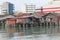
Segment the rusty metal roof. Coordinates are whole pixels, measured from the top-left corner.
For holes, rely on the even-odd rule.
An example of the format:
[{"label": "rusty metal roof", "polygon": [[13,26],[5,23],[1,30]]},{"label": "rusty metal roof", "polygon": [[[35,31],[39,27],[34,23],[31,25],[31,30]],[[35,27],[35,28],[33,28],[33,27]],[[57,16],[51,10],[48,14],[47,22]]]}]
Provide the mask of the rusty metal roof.
[{"label": "rusty metal roof", "polygon": [[10,15],[9,16],[1,17],[0,20],[3,20],[9,18],[16,18],[14,16]]}]

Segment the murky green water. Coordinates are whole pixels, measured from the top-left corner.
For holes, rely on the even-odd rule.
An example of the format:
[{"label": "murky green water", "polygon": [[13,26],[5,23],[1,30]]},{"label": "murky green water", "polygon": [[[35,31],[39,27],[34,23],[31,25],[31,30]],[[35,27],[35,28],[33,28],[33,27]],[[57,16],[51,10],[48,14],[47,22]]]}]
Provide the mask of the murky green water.
[{"label": "murky green water", "polygon": [[60,40],[60,30],[59,32],[60,28],[59,30],[58,27],[52,27],[54,26],[50,27],[45,27],[39,26],[41,27],[22,27],[24,28],[19,27],[21,28],[16,31],[18,32],[16,32],[10,35],[13,35],[9,37],[7,34],[8,33],[4,33],[0,32],[0,39],[3,40]]}]

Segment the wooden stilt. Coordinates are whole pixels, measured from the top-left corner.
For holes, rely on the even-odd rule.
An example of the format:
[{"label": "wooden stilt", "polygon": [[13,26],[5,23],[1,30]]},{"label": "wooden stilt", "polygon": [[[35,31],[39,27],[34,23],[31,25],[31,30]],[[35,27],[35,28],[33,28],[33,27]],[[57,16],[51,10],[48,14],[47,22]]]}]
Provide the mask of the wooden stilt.
[{"label": "wooden stilt", "polygon": [[48,22],[46,22],[46,27],[47,35],[49,33],[48,24]]},{"label": "wooden stilt", "polygon": [[25,35],[25,24],[23,22],[23,35]]},{"label": "wooden stilt", "polygon": [[33,24],[31,24],[32,34],[33,32]]},{"label": "wooden stilt", "polygon": [[21,24],[19,24],[19,32],[21,32]]},{"label": "wooden stilt", "polygon": [[50,28],[52,34],[52,23],[50,21]]},{"label": "wooden stilt", "polygon": [[47,32],[46,29],[47,31],[46,26],[46,22],[44,22],[45,33]]},{"label": "wooden stilt", "polygon": [[5,24],[3,19],[1,22],[2,23],[2,27],[1,30],[4,31],[5,29]]}]

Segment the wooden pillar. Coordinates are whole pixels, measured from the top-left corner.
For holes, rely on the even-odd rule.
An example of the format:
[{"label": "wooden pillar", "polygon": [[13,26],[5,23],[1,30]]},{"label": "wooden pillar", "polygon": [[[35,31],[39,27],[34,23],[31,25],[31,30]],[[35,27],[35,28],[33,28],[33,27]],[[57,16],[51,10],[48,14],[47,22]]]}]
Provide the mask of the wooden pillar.
[{"label": "wooden pillar", "polygon": [[2,30],[6,29],[4,28],[5,26],[3,20],[1,21],[2,25]]},{"label": "wooden pillar", "polygon": [[57,26],[58,26],[57,30],[59,33],[59,17],[60,19],[59,15],[57,18],[58,22],[57,20]]},{"label": "wooden pillar", "polygon": [[21,32],[21,24],[19,24],[19,32]]},{"label": "wooden pillar", "polygon": [[1,21],[2,26],[1,30],[3,30],[3,21]]},{"label": "wooden pillar", "polygon": [[53,24],[54,28],[54,33],[55,31],[55,21]]},{"label": "wooden pillar", "polygon": [[41,23],[39,21],[40,25],[39,23],[40,27],[39,25],[40,29],[40,34],[41,32]]},{"label": "wooden pillar", "polygon": [[48,34],[49,29],[48,28],[48,22],[46,22],[46,33]]},{"label": "wooden pillar", "polygon": [[15,26],[16,25],[12,24],[12,28],[10,29],[11,31],[12,36],[14,34],[16,30],[15,31]]},{"label": "wooden pillar", "polygon": [[31,23],[31,31],[33,35],[33,23]]},{"label": "wooden pillar", "polygon": [[44,23],[44,33],[46,33],[46,29],[45,22]]},{"label": "wooden pillar", "polygon": [[45,29],[45,33],[47,33],[46,24],[46,22],[44,22],[45,27],[44,25]]},{"label": "wooden pillar", "polygon": [[58,19],[58,32],[59,30],[59,17]]},{"label": "wooden pillar", "polygon": [[27,23],[26,25],[26,30],[27,30],[29,26],[28,25]]},{"label": "wooden pillar", "polygon": [[50,30],[52,34],[52,25],[50,21]]},{"label": "wooden pillar", "polygon": [[27,22],[26,27],[26,34],[30,33],[29,32],[28,27],[29,27]]},{"label": "wooden pillar", "polygon": [[40,23],[40,33],[42,33],[42,23]]},{"label": "wooden pillar", "polygon": [[22,35],[25,35],[25,23],[23,23],[23,32],[24,34]]},{"label": "wooden pillar", "polygon": [[7,36],[9,36],[9,32],[6,30],[8,30],[8,26],[9,25],[5,24],[5,31],[7,34]]}]

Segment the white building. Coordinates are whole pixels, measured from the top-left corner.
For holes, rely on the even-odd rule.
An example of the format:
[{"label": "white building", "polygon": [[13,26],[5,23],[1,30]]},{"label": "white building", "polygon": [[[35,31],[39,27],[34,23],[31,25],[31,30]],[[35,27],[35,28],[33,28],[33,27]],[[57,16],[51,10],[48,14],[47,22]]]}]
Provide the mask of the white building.
[{"label": "white building", "polygon": [[1,8],[1,4],[0,7],[0,15],[3,15],[1,11],[2,11]]},{"label": "white building", "polygon": [[31,4],[27,5],[26,6],[26,13],[34,13],[35,11],[35,5],[29,5]]},{"label": "white building", "polygon": [[1,12],[1,4],[0,6],[0,14]]},{"label": "white building", "polygon": [[14,5],[12,3],[8,2],[4,2],[1,6],[1,10],[2,14],[7,14],[12,15],[13,13]]}]

